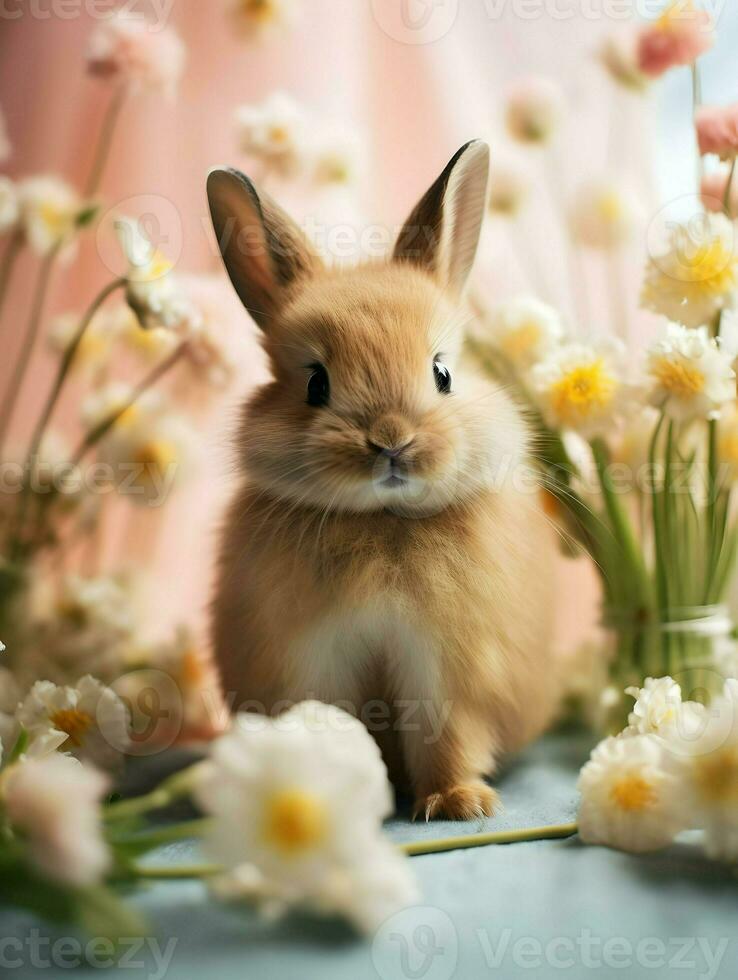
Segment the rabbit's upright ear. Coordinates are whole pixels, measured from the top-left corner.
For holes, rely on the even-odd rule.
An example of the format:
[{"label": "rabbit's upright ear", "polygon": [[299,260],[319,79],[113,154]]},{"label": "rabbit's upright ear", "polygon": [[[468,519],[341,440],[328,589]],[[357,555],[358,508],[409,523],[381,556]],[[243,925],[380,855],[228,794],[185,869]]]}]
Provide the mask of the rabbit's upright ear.
[{"label": "rabbit's upright ear", "polygon": [[268,330],[271,319],[278,313],[287,290],[298,278],[308,275],[320,265],[320,259],[296,223],[266,193],[259,194],[251,181],[237,170],[217,168],[210,172],[207,181],[207,193],[212,220],[220,251],[231,282],[247,310],[262,329]]},{"label": "rabbit's upright ear", "polygon": [[486,207],[489,170],[489,147],[484,141],[476,140],[466,144],[456,153],[440,176],[415,207],[400,233],[394,251],[394,259],[412,263],[428,271],[442,287],[460,295],[463,290],[474,260]]}]

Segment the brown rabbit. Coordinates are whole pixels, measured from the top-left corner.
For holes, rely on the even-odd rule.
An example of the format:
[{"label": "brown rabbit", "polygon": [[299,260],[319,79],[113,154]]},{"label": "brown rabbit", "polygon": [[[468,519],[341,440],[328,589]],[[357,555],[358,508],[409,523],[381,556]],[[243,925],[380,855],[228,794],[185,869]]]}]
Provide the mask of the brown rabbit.
[{"label": "brown rabbit", "polygon": [[217,169],[208,178],[208,194],[216,235],[231,282],[261,330],[274,377],[247,401],[236,445],[243,481],[222,528],[212,636],[224,689],[235,708],[277,713],[291,703],[310,697],[352,708],[376,734],[396,782],[408,778],[419,812],[431,817],[469,818],[493,812],[497,794],[482,781],[501,754],[531,739],[547,723],[554,700],[550,660],[551,536],[529,477],[527,426],[502,389],[473,376],[458,363],[466,315],[460,299],[476,252],[485,206],[490,151],[478,140],[461,148],[417,206],[401,232],[390,261],[339,272],[326,267],[293,221],[238,171]]}]

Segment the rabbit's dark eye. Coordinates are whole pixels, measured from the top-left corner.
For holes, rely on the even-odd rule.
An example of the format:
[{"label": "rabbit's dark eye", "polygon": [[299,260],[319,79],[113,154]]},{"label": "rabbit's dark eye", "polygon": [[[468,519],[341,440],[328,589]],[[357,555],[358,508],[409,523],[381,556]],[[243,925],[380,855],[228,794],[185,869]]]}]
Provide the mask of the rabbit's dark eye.
[{"label": "rabbit's dark eye", "polygon": [[330,387],[328,374],[324,366],[320,364],[315,364],[311,366],[311,374],[308,381],[307,390],[307,403],[314,407],[320,407],[328,404],[330,393]]},{"label": "rabbit's dark eye", "polygon": [[440,362],[436,360],[433,365],[433,369],[435,381],[438,391],[444,394],[450,393],[451,389],[451,376],[447,367]]}]

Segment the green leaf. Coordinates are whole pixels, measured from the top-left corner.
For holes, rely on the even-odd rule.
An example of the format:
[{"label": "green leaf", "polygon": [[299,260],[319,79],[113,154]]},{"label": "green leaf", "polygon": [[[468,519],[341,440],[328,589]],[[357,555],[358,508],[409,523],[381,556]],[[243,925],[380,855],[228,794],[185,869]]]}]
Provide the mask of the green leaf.
[{"label": "green leaf", "polygon": [[99,204],[90,204],[81,210],[76,216],[75,222],[78,228],[82,228],[91,224],[97,215],[100,209]]},{"label": "green leaf", "polygon": [[23,860],[16,860],[9,864],[3,864],[0,880],[0,905],[21,907],[49,922],[80,927],[92,936],[110,939],[114,943],[125,937],[144,936],[148,934],[146,924],[138,912],[123,901],[109,887],[102,885],[80,888],[67,887],[35,875]]},{"label": "green leaf", "polygon": [[4,766],[8,766],[16,762],[27,749],[29,742],[29,736],[27,731],[21,726],[17,739],[4,765]]}]

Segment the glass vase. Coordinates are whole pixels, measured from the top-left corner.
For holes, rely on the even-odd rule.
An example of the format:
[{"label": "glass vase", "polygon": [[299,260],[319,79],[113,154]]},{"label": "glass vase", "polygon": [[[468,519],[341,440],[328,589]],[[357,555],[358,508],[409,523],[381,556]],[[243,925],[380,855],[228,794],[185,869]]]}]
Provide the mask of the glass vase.
[{"label": "glass vase", "polygon": [[727,606],[713,605],[669,609],[664,614],[634,613],[610,609],[605,610],[603,622],[608,634],[609,683],[602,697],[602,727],[607,734],[616,734],[625,727],[634,699],[624,693],[627,687],[642,687],[646,677],[670,676],[681,685],[683,699],[708,703],[710,698],[721,691],[726,677],[735,675],[738,659],[734,634],[734,624]]}]

